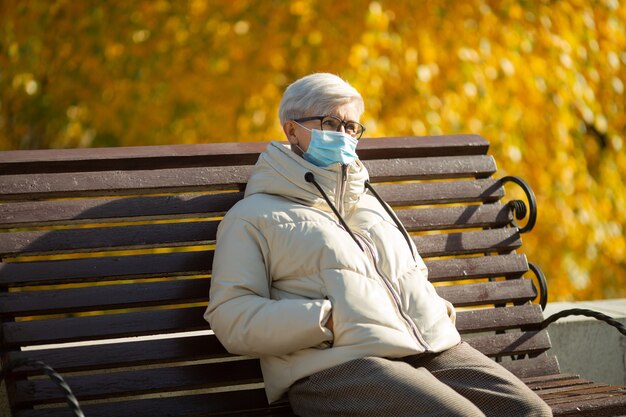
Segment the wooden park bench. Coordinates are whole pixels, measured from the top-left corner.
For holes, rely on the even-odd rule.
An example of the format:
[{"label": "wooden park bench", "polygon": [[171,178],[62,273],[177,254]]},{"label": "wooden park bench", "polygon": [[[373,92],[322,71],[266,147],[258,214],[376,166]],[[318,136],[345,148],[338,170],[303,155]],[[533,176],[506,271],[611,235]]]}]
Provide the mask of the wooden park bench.
[{"label": "wooden park bench", "polygon": [[[10,410],[0,410],[1,416],[30,417],[58,417],[75,415],[66,403],[66,394],[55,381],[41,374],[41,361],[63,375],[87,417],[182,417],[224,415],[247,416],[292,416],[287,403],[267,406],[258,360],[229,354],[219,343],[202,317],[208,298],[216,227],[224,213],[241,198],[252,166],[266,143],[228,143],[220,144],[0,152],[0,347]],[[523,204],[504,201],[503,180],[494,177],[497,168],[486,140],[476,135],[363,139],[358,150],[380,195],[395,208],[427,263],[438,292],[458,307],[457,327],[466,341],[519,376],[552,406],[556,416],[626,414],[626,389],[560,373],[557,359],[552,356],[541,305],[531,302],[546,292],[521,250],[520,227],[516,221]]]}]

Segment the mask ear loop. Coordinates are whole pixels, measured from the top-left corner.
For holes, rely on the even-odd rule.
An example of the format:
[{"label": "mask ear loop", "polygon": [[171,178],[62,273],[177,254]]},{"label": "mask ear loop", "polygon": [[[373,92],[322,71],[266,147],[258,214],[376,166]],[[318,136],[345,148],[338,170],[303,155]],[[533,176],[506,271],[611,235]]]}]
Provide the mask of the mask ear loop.
[{"label": "mask ear loop", "polygon": [[295,144],[290,144],[293,146],[297,148],[301,153],[302,156],[305,152],[297,143],[293,143]]},{"label": "mask ear loop", "polygon": [[[299,145],[298,143],[294,143],[290,142],[291,146],[295,147],[300,151],[300,155],[298,156],[303,156],[305,152]],[[313,130],[309,128],[294,120],[292,120],[293,122],[297,124],[301,127],[310,132]],[[297,152],[294,153],[298,154]]]}]

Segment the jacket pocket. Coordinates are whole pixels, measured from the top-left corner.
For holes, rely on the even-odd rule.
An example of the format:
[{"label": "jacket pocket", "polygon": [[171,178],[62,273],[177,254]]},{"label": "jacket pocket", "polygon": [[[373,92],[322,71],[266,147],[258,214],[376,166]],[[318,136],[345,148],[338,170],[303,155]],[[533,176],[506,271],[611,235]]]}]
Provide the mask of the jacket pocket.
[{"label": "jacket pocket", "polygon": [[314,348],[321,349],[325,349],[329,348],[333,346],[334,338],[335,337],[333,329],[328,328],[326,325],[331,318],[333,319],[333,325],[334,323],[333,311],[334,309],[334,304],[328,295],[324,294],[324,290],[323,292],[324,300],[330,301],[331,306],[330,310],[327,316],[322,318],[321,325],[324,329],[332,335],[332,339],[323,342]]}]

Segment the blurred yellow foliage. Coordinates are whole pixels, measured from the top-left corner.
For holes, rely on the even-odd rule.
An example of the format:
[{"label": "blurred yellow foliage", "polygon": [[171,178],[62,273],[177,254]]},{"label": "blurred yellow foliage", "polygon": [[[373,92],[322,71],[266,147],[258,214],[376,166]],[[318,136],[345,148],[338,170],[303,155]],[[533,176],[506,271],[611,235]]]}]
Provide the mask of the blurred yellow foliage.
[{"label": "blurred yellow foliage", "polygon": [[489,138],[502,174],[521,175],[534,187],[539,203],[538,227],[524,239],[529,258],[542,266],[548,276],[552,300],[626,297],[626,215],[624,185],[626,170],[626,118],[624,88],[626,81],[626,4],[620,0],[520,1],[470,0],[463,2],[440,0],[418,2],[409,0],[299,1],[205,0],[131,0],[124,2],[26,0],[0,2],[0,149],[18,149],[139,145],[231,141],[263,141],[282,137],[276,113],[283,89],[292,81],[310,72],[327,71],[343,76],[362,92],[366,102],[364,121],[371,136],[477,133]]}]

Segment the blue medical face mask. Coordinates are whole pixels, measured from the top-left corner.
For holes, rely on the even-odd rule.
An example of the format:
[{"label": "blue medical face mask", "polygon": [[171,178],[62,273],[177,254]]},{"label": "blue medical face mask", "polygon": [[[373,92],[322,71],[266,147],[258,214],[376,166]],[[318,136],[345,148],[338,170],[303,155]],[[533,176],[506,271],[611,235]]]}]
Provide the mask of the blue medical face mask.
[{"label": "blue medical face mask", "polygon": [[334,163],[340,163],[346,165],[355,161],[358,157],[356,153],[357,140],[344,132],[309,129],[304,126],[300,125],[311,132],[311,139],[307,150],[302,155],[304,159],[313,164],[320,167],[327,167]]}]

